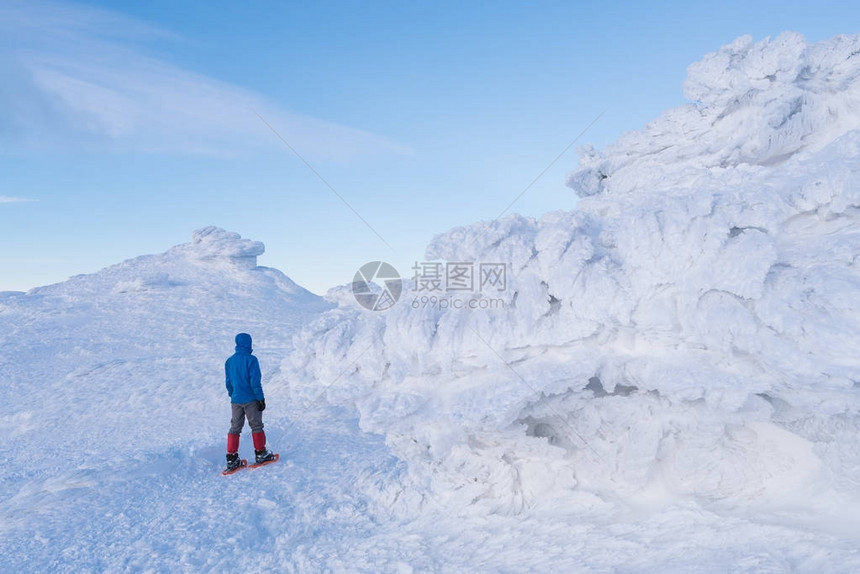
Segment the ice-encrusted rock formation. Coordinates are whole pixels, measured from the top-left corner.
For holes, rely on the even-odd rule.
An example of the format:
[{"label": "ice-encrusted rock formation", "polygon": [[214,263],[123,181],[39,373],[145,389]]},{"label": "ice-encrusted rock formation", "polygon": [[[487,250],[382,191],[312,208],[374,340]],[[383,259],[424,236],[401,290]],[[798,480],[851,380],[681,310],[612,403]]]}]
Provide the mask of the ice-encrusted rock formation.
[{"label": "ice-encrusted rock formation", "polygon": [[860,472],[860,354],[860,87],[860,36],[844,36],[810,46],[796,33],[756,42],[744,36],[690,67],[684,93],[693,102],[672,110],[602,151],[586,150],[569,183],[582,198],[575,211],[550,213],[537,220],[517,216],[455,229],[434,239],[426,256],[447,261],[505,261],[508,265],[507,306],[501,310],[458,310],[400,304],[385,314],[368,314],[343,302],[307,328],[296,344],[300,351],[283,365],[299,382],[292,391],[297,400],[309,400],[323,389],[332,403],[356,406],[363,428],[384,434],[423,486],[495,509],[515,510],[589,490],[631,497],[658,492],[745,504],[755,501],[815,498],[808,489],[856,508],[860,495],[849,477]]}]

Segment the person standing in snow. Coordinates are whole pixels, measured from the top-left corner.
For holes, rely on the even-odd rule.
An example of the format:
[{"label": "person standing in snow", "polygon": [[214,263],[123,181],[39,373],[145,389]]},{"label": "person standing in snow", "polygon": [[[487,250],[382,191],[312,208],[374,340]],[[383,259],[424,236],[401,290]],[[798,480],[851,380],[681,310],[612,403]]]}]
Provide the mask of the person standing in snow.
[{"label": "person standing in snow", "polygon": [[227,470],[234,470],[242,464],[238,455],[239,441],[246,417],[251,428],[257,464],[273,460],[276,456],[266,448],[266,438],[263,428],[262,413],[265,409],[265,399],[261,383],[261,372],[258,360],[252,353],[252,337],[246,333],[238,333],[235,338],[235,353],[225,362],[226,389],[231,401],[232,413],[231,425],[227,437]]}]

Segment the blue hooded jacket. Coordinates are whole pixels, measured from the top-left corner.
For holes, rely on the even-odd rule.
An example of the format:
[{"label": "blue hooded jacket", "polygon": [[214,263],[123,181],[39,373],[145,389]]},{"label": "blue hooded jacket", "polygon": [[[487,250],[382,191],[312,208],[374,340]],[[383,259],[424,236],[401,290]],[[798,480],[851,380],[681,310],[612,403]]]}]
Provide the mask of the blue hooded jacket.
[{"label": "blue hooded jacket", "polygon": [[245,333],[238,333],[235,338],[236,345],[234,354],[225,362],[226,387],[232,403],[244,404],[259,400],[265,400],[261,384],[261,373],[258,360],[252,354],[252,339],[250,335]]}]

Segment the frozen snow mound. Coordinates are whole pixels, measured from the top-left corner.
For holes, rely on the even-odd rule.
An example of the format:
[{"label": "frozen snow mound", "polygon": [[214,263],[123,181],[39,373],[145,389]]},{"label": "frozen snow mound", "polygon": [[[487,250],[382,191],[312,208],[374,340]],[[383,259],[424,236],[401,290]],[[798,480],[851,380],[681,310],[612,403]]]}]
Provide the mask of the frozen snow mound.
[{"label": "frozen snow mound", "polygon": [[583,490],[646,504],[688,496],[733,507],[829,499],[839,508],[860,508],[860,489],[852,477],[860,474],[860,355],[860,147],[858,74],[860,37],[841,37],[808,47],[795,33],[756,43],[744,37],[691,67],[685,93],[699,101],[669,112],[601,152],[589,151],[570,181],[583,197],[575,211],[550,213],[537,220],[519,216],[455,229],[436,238],[427,248],[426,260],[507,263],[506,306],[492,310],[470,310],[411,305],[408,296],[386,313],[368,313],[345,300],[304,329],[296,342],[297,352],[283,363],[296,400],[312,401],[322,392],[331,403],[355,406],[364,429],[385,435],[394,452],[408,462],[417,486],[458,501],[471,512],[518,511],[564,499],[576,505]]},{"label": "frozen snow mound", "polygon": [[[231,324],[275,333],[278,323],[293,325],[306,313],[318,312],[331,306],[319,297],[298,285],[278,270],[259,266],[255,262],[265,250],[263,243],[242,238],[239,234],[214,227],[207,227],[193,232],[191,242],[178,245],[163,253],[136,257],[108,267],[96,273],[76,276],[64,282],[34,289],[26,293],[0,293],[0,321],[17,316],[34,316],[27,323],[31,331],[46,327],[55,316],[58,328],[66,328],[69,323],[62,320],[78,315],[90,327],[109,317],[118,325],[125,324],[132,318],[133,332],[138,333],[147,326],[152,326],[152,339],[146,342],[171,345],[166,331],[158,332],[157,327],[188,320],[182,328],[196,326],[202,339],[211,335],[210,327],[221,333],[221,325]],[[99,344],[106,338],[94,331],[91,342]],[[116,332],[117,341],[128,337]],[[114,329],[108,329],[104,335],[110,335]]]},{"label": "frozen snow mound", "polygon": [[140,256],[106,268],[94,274],[76,276],[65,282],[32,290],[27,296],[32,296],[72,292],[78,295],[99,293],[107,290],[118,294],[136,292],[153,292],[195,284],[201,287],[209,283],[214,292],[239,286],[251,289],[272,287],[275,294],[293,299],[295,303],[319,301],[318,297],[299,286],[278,270],[257,266],[257,257],[266,252],[263,242],[244,239],[237,233],[210,226],[193,232],[191,242],[178,245],[161,254]]},{"label": "frozen snow mound", "polygon": [[754,42],[750,36],[741,37],[689,67],[683,93],[692,103],[668,111],[639,131],[627,134],[605,150],[586,149],[580,162],[580,168],[569,177],[568,184],[582,196],[604,193],[624,193],[640,190],[670,189],[679,185],[698,185],[725,177],[725,170],[742,167],[745,173],[755,173],[761,168],[779,165],[795,154],[806,151],[814,152],[860,125],[860,36],[839,36],[829,41],[809,45],[800,34],[786,32],[776,38]]},{"label": "frozen snow mound", "polygon": [[238,233],[226,231],[213,225],[193,232],[192,243],[173,248],[177,252],[185,252],[188,256],[202,260],[225,260],[244,267],[251,268],[256,267],[256,258],[265,252],[265,247],[262,242],[243,239]]}]

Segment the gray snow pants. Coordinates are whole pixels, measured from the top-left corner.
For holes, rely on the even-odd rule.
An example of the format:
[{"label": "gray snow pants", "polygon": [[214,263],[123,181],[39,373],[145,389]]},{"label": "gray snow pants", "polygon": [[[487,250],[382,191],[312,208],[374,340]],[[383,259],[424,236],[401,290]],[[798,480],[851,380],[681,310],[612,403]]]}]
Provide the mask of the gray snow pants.
[{"label": "gray snow pants", "polygon": [[259,409],[256,401],[242,404],[231,403],[232,411],[231,425],[228,434],[240,435],[244,426],[246,416],[252,432],[259,432],[263,430],[262,413]]}]

